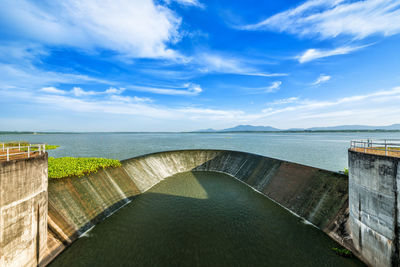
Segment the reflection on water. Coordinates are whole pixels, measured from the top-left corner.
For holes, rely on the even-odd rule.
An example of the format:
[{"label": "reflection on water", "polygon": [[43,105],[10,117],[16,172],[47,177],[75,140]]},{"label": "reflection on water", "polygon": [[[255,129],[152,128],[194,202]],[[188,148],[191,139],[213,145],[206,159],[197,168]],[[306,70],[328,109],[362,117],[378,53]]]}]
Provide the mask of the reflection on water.
[{"label": "reflection on water", "polygon": [[318,229],[304,223],[284,209],[240,182],[224,174],[209,172],[188,172],[172,176],[158,184],[123,208],[105,221],[96,226],[87,237],[82,237],[52,262],[51,267],[66,266],[319,266],[363,266],[357,259],[347,259],[336,255],[331,248],[339,246]]}]

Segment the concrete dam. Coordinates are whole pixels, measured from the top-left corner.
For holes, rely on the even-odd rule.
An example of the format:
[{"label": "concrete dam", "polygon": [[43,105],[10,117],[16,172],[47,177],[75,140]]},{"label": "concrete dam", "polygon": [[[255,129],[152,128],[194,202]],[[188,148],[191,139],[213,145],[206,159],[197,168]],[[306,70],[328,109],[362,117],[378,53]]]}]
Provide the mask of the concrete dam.
[{"label": "concrete dam", "polygon": [[157,153],[123,161],[120,168],[102,170],[97,173],[81,178],[53,179],[49,181],[48,243],[50,251],[55,254],[62,250],[83,233],[108,216],[123,205],[129,200],[146,191],[164,179],[178,173],[193,171],[211,171],[225,173],[245,183],[313,224],[341,243],[345,242],[348,236],[345,228],[348,206],[347,177],[339,174],[288,162],[251,154],[231,151],[203,150],[188,150]]},{"label": "concrete dam", "polygon": [[[47,153],[37,157],[23,160],[15,160],[1,163],[0,176],[2,187],[0,203],[2,226],[2,233],[0,241],[1,253],[1,266],[45,266],[87,231],[105,219],[130,202],[135,202],[137,198],[169,177],[189,172],[198,173],[219,173],[245,184],[324,232],[338,243],[353,251],[359,257],[365,261],[364,255],[351,238],[349,223],[349,181],[346,175],[248,153],[222,150],[184,150],[161,152],[142,156],[122,161],[122,167],[103,169],[95,173],[79,178],[50,179],[48,183],[42,179],[37,189],[32,187],[24,188],[24,184],[14,182],[13,186],[28,191],[28,197],[16,196],[19,200],[2,201],[6,196],[15,194],[10,188],[3,190],[3,183],[8,181],[11,170],[26,169],[24,178],[17,178],[14,174],[14,180],[25,179],[34,176],[43,177],[47,172]],[[29,216],[21,212],[9,211],[30,200],[33,208],[27,208]],[[377,263],[373,255],[365,262],[378,266],[391,266]],[[39,207],[31,196],[44,196],[38,201]],[[23,228],[30,228],[22,236],[21,232]],[[17,219],[5,216],[12,213]],[[46,194],[40,192],[48,186]],[[25,257],[19,257],[22,251]],[[44,211],[48,204],[48,212]],[[27,168],[27,164],[33,165]],[[48,202],[43,202],[47,198]],[[28,240],[30,245],[26,245]]]}]

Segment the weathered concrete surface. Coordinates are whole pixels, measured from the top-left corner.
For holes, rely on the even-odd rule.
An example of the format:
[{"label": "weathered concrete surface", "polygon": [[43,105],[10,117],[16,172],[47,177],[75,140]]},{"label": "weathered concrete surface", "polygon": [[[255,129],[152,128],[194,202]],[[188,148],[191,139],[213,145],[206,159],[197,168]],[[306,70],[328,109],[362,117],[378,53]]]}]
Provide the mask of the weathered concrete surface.
[{"label": "weathered concrete surface", "polygon": [[37,266],[44,256],[47,246],[47,185],[48,181],[47,176],[47,153],[42,155],[27,159],[20,159],[0,162],[0,266],[13,266],[17,267],[26,266]]},{"label": "weathered concrete surface", "polygon": [[140,193],[144,192],[162,180],[177,173],[189,171],[214,171],[226,173],[242,181],[320,228],[339,242],[348,246],[352,243],[347,238],[345,226],[347,220],[346,213],[348,202],[348,178],[339,174],[310,167],[247,153],[231,151],[209,150],[186,150],[180,151],[160,152],[126,160],[122,162],[122,167],[111,169],[102,170],[97,173],[81,178],[53,179],[49,181],[49,246],[53,250],[47,259],[48,261],[85,231],[103,219]]},{"label": "weathered concrete surface", "polygon": [[353,238],[354,245],[366,261],[373,266],[399,266],[399,202],[398,191],[400,179],[399,164],[400,158],[382,156],[362,153],[349,150],[349,191],[350,217],[349,222],[351,234]]}]

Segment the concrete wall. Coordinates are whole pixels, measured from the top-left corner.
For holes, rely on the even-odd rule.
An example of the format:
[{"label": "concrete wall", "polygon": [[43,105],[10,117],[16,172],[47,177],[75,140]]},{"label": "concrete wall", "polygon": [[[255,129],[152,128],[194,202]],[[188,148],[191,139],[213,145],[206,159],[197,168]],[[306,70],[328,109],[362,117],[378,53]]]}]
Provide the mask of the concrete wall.
[{"label": "concrete wall", "polygon": [[139,194],[147,190],[162,180],[179,172],[194,171],[214,171],[226,173],[240,180],[314,224],[339,242],[346,245],[351,244],[346,233],[346,214],[348,203],[348,181],[346,176],[335,173],[306,166],[242,152],[211,150],[187,150],[156,153],[126,160],[122,162],[122,167],[102,170],[96,173],[80,178],[50,179],[49,184],[49,234],[48,244],[50,252],[45,261],[49,261],[84,232],[105,218]]},{"label": "concrete wall", "polygon": [[17,267],[26,266],[37,266],[44,256],[47,246],[47,153],[42,155],[27,159],[22,159],[5,162],[0,162],[0,266],[13,266]]},{"label": "concrete wall", "polygon": [[351,234],[353,238],[354,245],[366,261],[373,266],[399,266],[399,202],[398,191],[400,180],[400,158],[388,157],[357,152],[349,150],[349,195],[350,217],[349,222]]}]

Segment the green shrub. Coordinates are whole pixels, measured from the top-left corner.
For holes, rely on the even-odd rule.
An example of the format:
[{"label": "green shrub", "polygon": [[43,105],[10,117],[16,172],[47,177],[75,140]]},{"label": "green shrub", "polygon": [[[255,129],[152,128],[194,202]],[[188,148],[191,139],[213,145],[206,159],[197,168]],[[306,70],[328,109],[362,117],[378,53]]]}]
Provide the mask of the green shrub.
[{"label": "green shrub", "polygon": [[348,168],[345,168],[344,171],[344,175],[349,176],[349,172]]},{"label": "green shrub", "polygon": [[80,177],[91,173],[97,172],[100,169],[110,167],[117,167],[121,166],[120,161],[114,159],[96,158],[81,158],[65,157],[57,158],[49,157],[48,162],[48,177],[52,178]]},{"label": "green shrub", "polygon": [[352,252],[349,250],[345,248],[332,248],[333,252],[334,250],[336,254],[343,257],[352,258],[353,256]]}]

